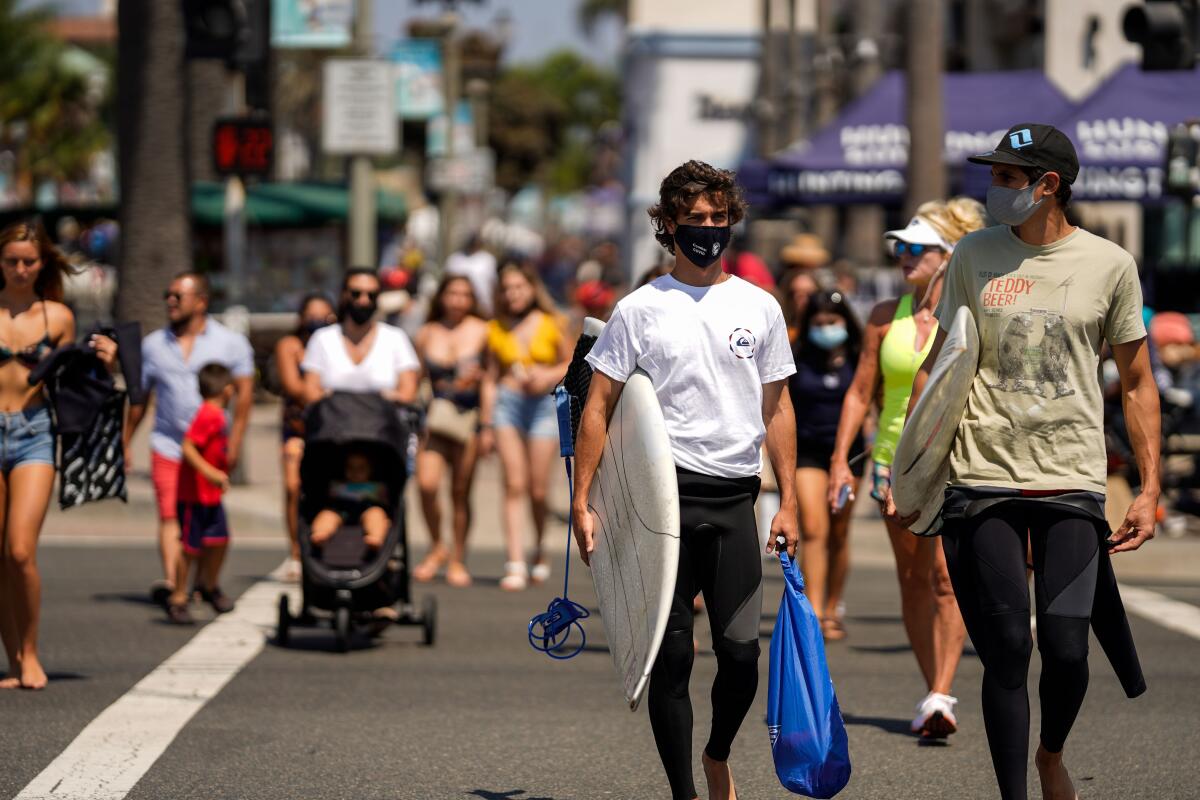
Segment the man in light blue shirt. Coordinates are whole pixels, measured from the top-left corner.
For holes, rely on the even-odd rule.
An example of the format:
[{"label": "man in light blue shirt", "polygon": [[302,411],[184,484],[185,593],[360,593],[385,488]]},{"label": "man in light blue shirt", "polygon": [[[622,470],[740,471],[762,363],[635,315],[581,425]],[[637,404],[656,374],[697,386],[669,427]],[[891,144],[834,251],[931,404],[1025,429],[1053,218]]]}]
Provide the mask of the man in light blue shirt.
[{"label": "man in light blue shirt", "polygon": [[[236,467],[253,400],[254,362],[249,341],[208,316],[209,285],[201,274],[186,272],[175,277],[164,295],[169,325],[146,336],[142,343],[143,387],[154,398],[155,414],[151,440],[151,473],[157,501],[159,521],[159,547],[165,577],[152,586],[151,596],[164,604],[176,581],[188,579],[174,574],[180,546],[176,499],[182,440],[202,402],[196,375],[207,363],[221,363],[234,374],[236,395],[229,441],[229,469]],[[131,464],[128,442],[145,415],[147,405],[131,406],[126,445],[126,464]],[[220,566],[206,553],[199,568],[214,575]]]}]

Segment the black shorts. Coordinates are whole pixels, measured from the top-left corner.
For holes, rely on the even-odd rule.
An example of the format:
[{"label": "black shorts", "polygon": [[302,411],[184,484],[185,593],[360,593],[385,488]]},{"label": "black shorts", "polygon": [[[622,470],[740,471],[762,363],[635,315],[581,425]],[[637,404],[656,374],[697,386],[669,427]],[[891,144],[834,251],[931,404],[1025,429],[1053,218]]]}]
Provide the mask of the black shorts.
[{"label": "black shorts", "polygon": [[[833,454],[833,445],[819,442],[800,440],[797,444],[796,468],[812,468],[829,472]],[[851,461],[850,466],[852,474],[860,479],[864,473],[865,459],[852,460],[863,452],[861,444],[857,443],[851,450],[850,457]]]},{"label": "black shorts", "polygon": [[186,553],[193,556],[200,554],[205,547],[227,545],[230,535],[226,515],[222,504],[207,505],[182,501],[177,503],[177,511],[180,528],[180,540]]}]

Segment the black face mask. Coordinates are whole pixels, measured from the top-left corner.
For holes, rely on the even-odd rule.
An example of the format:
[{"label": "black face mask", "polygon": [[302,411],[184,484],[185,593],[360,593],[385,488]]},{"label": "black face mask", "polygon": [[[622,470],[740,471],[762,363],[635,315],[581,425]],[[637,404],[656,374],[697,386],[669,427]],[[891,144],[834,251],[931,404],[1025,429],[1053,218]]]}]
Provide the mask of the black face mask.
[{"label": "black face mask", "polygon": [[367,305],[361,305],[348,302],[342,304],[340,317],[344,319],[347,317],[357,324],[362,325],[366,324],[373,316],[377,308],[377,303],[373,302]]},{"label": "black face mask", "polygon": [[301,326],[300,330],[304,336],[309,337],[318,330],[327,326],[331,323],[325,320],[306,320]]},{"label": "black face mask", "polygon": [[676,229],[674,236],[677,252],[685,256],[690,262],[699,267],[705,268],[717,261],[729,243],[731,235],[731,227],[699,226],[679,224]]}]

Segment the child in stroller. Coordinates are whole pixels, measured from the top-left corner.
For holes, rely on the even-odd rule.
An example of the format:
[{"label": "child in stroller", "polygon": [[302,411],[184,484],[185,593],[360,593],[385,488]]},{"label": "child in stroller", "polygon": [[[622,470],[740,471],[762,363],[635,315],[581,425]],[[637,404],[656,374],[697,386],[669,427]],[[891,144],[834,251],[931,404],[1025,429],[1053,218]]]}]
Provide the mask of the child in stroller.
[{"label": "child in stroller", "polygon": [[423,626],[425,644],[434,642],[436,614],[435,597],[425,597],[417,608],[411,597],[403,494],[408,472],[408,456],[412,443],[413,416],[377,394],[337,393],[311,406],[306,414],[306,444],[302,461],[299,538],[302,564],[300,605],[295,615],[287,592],[280,596],[277,642],[286,647],[292,627],[333,623],[339,650],[348,650],[353,629],[377,629],[381,609],[394,609],[396,624]]},{"label": "child in stroller", "polygon": [[362,451],[352,450],[345,457],[341,480],[331,481],[328,494],[329,507],[320,510],[312,520],[310,540],[313,547],[321,547],[346,523],[359,524],[363,531],[363,541],[371,553],[376,552],[384,546],[391,525],[386,485],[381,481],[373,480],[373,469],[369,457]]}]

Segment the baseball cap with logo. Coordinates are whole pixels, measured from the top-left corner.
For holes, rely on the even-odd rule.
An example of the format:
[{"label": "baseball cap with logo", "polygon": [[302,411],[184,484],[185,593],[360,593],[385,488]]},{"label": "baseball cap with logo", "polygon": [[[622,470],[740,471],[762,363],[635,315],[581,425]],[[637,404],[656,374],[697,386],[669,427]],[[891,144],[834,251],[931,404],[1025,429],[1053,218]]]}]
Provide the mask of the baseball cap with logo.
[{"label": "baseball cap with logo", "polygon": [[989,152],[968,157],[968,161],[979,164],[1004,164],[1041,169],[1058,173],[1065,183],[1072,184],[1078,176],[1079,164],[1075,147],[1067,135],[1051,125],[1032,123],[1019,123],[1010,128],[995,149]]}]

